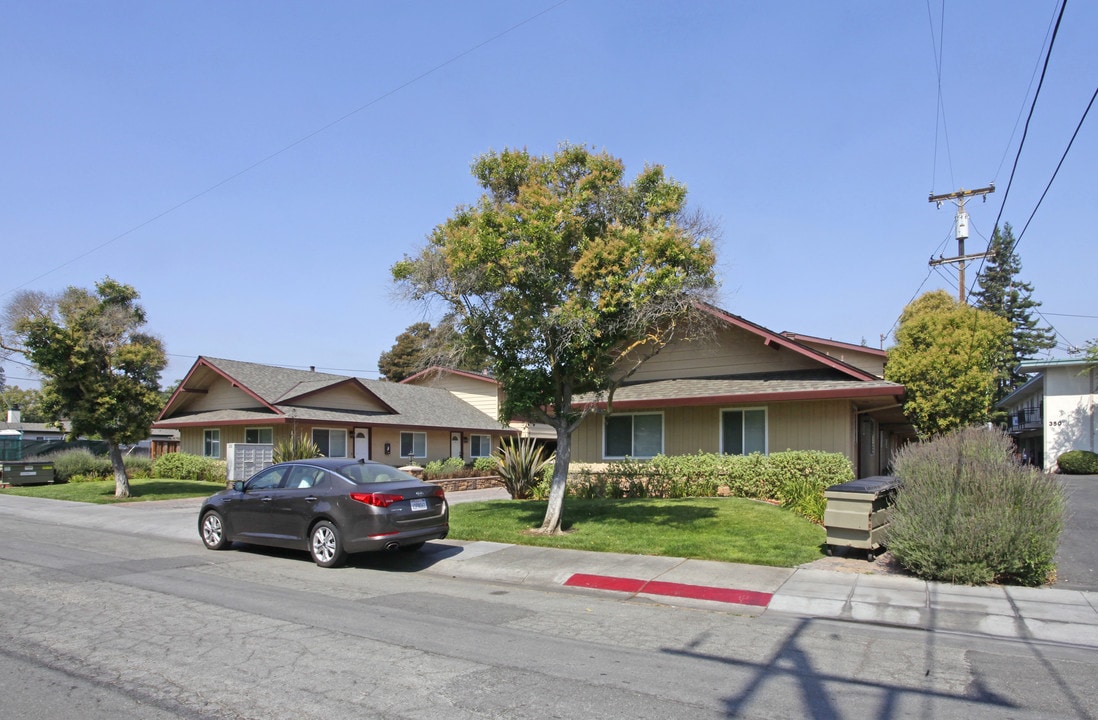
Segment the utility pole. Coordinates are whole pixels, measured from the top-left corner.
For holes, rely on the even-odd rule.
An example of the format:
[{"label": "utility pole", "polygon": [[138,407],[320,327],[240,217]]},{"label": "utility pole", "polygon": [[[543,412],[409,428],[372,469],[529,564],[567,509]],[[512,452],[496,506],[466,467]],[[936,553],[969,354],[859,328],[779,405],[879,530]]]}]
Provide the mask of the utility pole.
[{"label": "utility pole", "polygon": [[964,244],[969,235],[968,228],[969,217],[965,209],[965,205],[969,197],[980,195],[986,203],[986,195],[995,192],[994,182],[987,187],[971,190],[960,189],[953,193],[929,196],[929,202],[935,202],[939,209],[945,201],[953,201],[957,208],[955,224],[958,253],[958,257],[931,259],[928,265],[933,266],[953,263],[957,263],[959,267],[959,302],[965,305],[967,292],[965,273],[966,261],[987,257],[989,252],[966,255]]}]

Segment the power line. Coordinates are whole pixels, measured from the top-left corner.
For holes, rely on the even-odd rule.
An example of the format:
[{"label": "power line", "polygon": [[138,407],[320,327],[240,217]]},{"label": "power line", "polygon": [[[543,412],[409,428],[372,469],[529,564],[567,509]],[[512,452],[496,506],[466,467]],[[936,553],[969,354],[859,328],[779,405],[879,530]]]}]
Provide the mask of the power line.
[{"label": "power line", "polygon": [[121,233],[116,235],[83,253],[19,285],[0,293],[2,297],[24,288],[53,273],[99,251],[108,246],[205,196],[354,116],[368,109],[429,76],[562,6],[570,0],[559,1],[469,48],[458,53],[337,118],[306,134],[249,165]]}]

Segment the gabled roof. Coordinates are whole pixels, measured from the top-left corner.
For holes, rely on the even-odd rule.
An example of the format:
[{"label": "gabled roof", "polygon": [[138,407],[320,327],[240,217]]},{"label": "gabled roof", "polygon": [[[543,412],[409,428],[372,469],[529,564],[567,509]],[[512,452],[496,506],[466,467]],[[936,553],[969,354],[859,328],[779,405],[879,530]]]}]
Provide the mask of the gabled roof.
[{"label": "gabled roof", "polygon": [[[232,424],[280,424],[299,421],[365,426],[391,426],[500,432],[506,430],[499,423],[445,390],[238,361],[200,356],[170,399],[155,424],[159,428]],[[255,401],[258,406],[209,409],[188,413],[185,398],[192,393],[204,393],[218,381],[225,381]],[[349,390],[362,396],[362,407],[327,407],[319,395],[328,390]]]},{"label": "gabled roof", "polygon": [[499,381],[488,375],[471,371],[448,368],[440,366],[432,366],[400,381],[405,384],[417,384],[422,381],[442,375],[451,375],[479,381],[498,386]]}]

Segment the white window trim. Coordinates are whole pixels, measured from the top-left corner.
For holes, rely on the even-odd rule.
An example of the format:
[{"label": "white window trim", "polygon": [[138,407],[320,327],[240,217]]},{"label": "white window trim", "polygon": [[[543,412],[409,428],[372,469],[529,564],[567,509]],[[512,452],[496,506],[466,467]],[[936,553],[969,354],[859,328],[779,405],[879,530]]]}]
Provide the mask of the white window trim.
[{"label": "white window trim", "polygon": [[[221,449],[220,428],[203,428],[203,457],[207,457],[216,459],[220,459],[221,455]],[[216,433],[216,454],[208,455],[207,452],[207,447],[209,443],[207,439],[211,433]]]},{"label": "white window trim", "polygon": [[427,433],[423,431],[400,431],[398,443],[398,452],[403,451],[403,435],[408,434],[412,436],[412,442],[413,454],[415,450],[415,436],[419,435],[423,435],[423,454],[402,455],[401,453],[400,457],[426,458],[428,454],[427,441]]},{"label": "white window trim", "polygon": [[[273,444],[274,431],[272,426],[250,426],[245,428],[245,439],[247,436],[248,431],[262,431],[266,430],[270,432],[272,440],[270,444]],[[261,444],[269,444],[267,443],[258,443]]]},{"label": "white window trim", "polygon": [[[603,419],[602,434],[602,453],[603,459],[610,460],[624,459],[627,457],[638,459],[648,459],[663,454],[665,446],[665,420],[663,411],[655,412],[615,413],[611,415],[605,415]],[[660,417],[660,446],[658,452],[652,455],[608,455],[606,446],[607,442],[606,422],[611,418],[634,417],[638,416],[656,416]],[[635,426],[634,428],[634,434],[631,438],[630,447],[635,450]]]},{"label": "white window trim", "polygon": [[[492,435],[488,434],[477,434],[475,433],[470,435],[470,458],[492,457],[493,444]],[[488,454],[474,454],[473,448],[477,443],[473,442],[475,438],[487,438]]]},{"label": "white window trim", "polygon": [[764,446],[763,455],[769,455],[769,417],[768,406],[749,406],[747,407],[734,407],[722,408],[720,411],[720,423],[719,434],[720,454],[725,454],[724,441],[725,436],[724,429],[724,414],[727,412],[734,412],[763,411],[764,423]]},{"label": "white window trim", "polygon": [[[344,437],[344,446],[343,455],[334,457],[344,458],[348,457],[347,453],[350,447],[348,435],[346,428],[330,427],[312,427],[309,432],[309,437],[314,443],[313,436],[316,431],[326,431],[329,435],[329,444],[328,448],[330,453],[331,446],[330,436],[332,432],[336,432],[343,433]],[[333,457],[329,454],[325,457]]]}]

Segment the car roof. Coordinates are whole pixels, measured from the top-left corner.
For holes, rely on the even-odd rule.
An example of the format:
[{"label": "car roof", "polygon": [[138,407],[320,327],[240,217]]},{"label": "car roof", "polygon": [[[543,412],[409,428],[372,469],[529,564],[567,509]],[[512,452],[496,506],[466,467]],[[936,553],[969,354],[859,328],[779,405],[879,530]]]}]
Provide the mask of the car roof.
[{"label": "car roof", "polygon": [[294,464],[306,464],[329,469],[337,469],[345,466],[354,464],[381,465],[381,463],[367,460],[350,458],[337,458],[319,457],[315,458],[293,460],[280,463],[285,465]]}]

